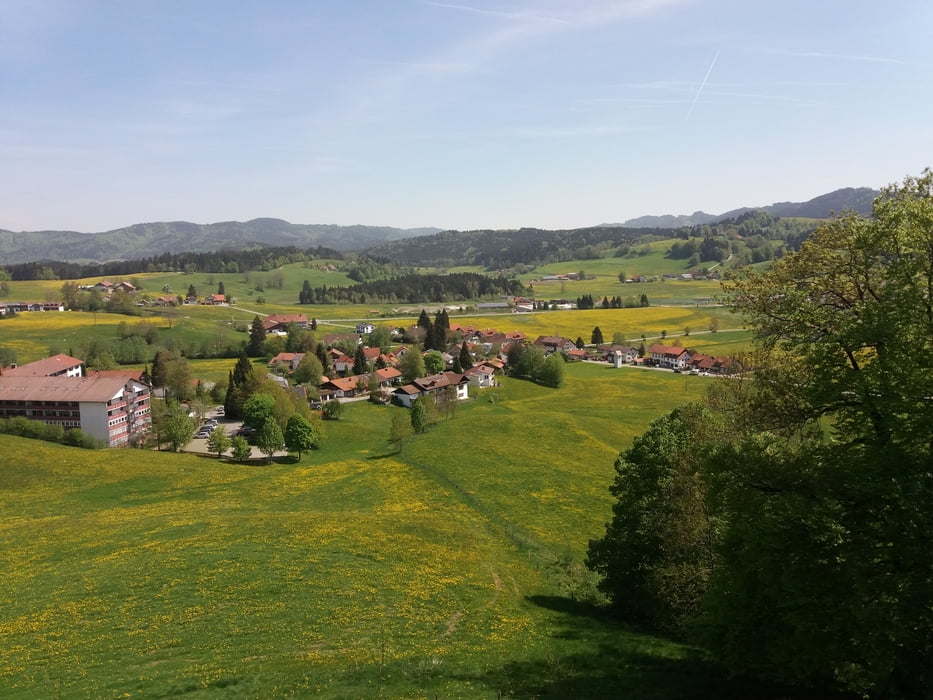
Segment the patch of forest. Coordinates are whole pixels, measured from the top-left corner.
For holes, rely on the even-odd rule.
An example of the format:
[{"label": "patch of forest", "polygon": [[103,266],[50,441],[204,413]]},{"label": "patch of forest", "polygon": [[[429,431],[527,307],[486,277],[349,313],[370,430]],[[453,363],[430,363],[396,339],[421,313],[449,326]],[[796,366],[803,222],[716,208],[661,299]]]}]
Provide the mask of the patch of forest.
[{"label": "patch of forest", "polygon": [[420,303],[429,302],[438,303],[468,301],[479,299],[522,295],[525,290],[521,282],[513,278],[495,277],[472,273],[455,273],[451,274],[407,274],[391,279],[369,281],[347,287],[312,287],[307,280],[299,294],[298,303],[306,304],[352,303],[356,304],[377,303]]}]

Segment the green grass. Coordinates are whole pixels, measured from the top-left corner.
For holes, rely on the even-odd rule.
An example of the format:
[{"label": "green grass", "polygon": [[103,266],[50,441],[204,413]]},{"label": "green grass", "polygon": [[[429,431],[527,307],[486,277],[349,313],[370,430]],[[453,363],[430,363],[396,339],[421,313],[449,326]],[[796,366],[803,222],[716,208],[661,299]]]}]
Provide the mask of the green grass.
[{"label": "green grass", "polygon": [[0,579],[0,695],[14,698],[127,696],[336,697],[742,697],[761,693],[725,677],[695,649],[620,627],[589,605],[572,601],[567,592],[586,578],[579,565],[588,538],[598,536],[611,511],[608,490],[615,456],[649,421],[682,400],[700,397],[709,379],[577,363],[568,367],[566,387],[554,391],[516,380],[459,407],[454,417],[411,439],[397,455],[385,443],[392,414],[405,409],[352,403],[341,421],[328,422],[325,446],[296,464],[286,461],[263,467],[233,465],[193,456],[125,450],[87,452],[0,435],[6,458],[0,472],[0,529],[5,560]]}]

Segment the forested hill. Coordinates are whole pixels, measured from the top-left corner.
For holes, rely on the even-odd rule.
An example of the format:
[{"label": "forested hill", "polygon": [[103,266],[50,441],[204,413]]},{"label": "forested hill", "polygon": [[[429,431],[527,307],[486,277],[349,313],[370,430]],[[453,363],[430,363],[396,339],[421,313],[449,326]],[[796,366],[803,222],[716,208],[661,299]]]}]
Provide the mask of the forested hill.
[{"label": "forested hill", "polygon": [[152,257],[168,253],[242,249],[256,246],[305,248],[321,246],[341,251],[358,250],[391,240],[434,233],[440,230],[436,228],[401,229],[389,227],[356,225],[352,226],[292,224],[281,219],[261,218],[245,222],[232,221],[208,224],[199,224],[181,221],[138,224],[102,233],[83,233],[68,231],[15,232],[0,230],[0,264],[11,264],[48,260],[65,260],[75,262],[101,262]]},{"label": "forested hill", "polygon": [[479,265],[491,270],[511,269],[521,265],[532,267],[559,262],[602,258],[608,255],[626,256],[634,249],[656,240],[696,237],[711,239],[726,249],[730,240],[756,238],[785,241],[788,249],[795,250],[816,226],[815,221],[777,217],[766,212],[750,210],[737,217],[717,223],[666,229],[657,228],[595,227],[567,230],[520,229],[514,230],[447,231],[433,235],[390,242],[368,250],[370,256],[407,266],[434,266]]},{"label": "forested hill", "polygon": [[533,266],[565,260],[600,257],[600,251],[623,244],[633,244],[645,236],[655,239],[659,233],[657,229],[634,229],[593,227],[569,230],[550,230],[534,228],[505,230],[447,231],[428,236],[390,242],[369,249],[366,253],[377,258],[385,258],[404,265],[421,265],[447,267],[459,265],[478,265],[493,269],[505,269],[520,264]]}]

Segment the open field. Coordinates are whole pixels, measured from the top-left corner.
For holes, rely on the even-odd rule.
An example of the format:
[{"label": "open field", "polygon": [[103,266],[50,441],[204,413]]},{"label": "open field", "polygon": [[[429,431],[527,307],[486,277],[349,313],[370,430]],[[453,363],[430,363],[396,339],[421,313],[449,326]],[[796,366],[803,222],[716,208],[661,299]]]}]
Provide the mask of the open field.
[{"label": "open field", "polygon": [[247,336],[235,327],[245,328],[253,315],[224,307],[198,307],[169,309],[160,314],[143,316],[129,316],[118,314],[69,311],[65,312],[23,313],[14,318],[0,320],[0,346],[14,349],[20,363],[30,362],[48,355],[51,350],[84,357],[81,352],[93,338],[119,338],[121,323],[130,329],[143,322],[155,326],[158,340],[152,347],[153,355],[156,346],[170,335],[183,347],[197,348],[203,346],[214,348],[240,344]]},{"label": "open field", "polygon": [[[354,331],[355,319],[368,317],[369,306],[312,307],[266,305],[242,307],[184,306],[145,316],[127,316],[118,314],[74,312],[24,313],[15,318],[0,320],[0,346],[14,349],[21,364],[47,356],[50,348],[67,353],[78,353],[94,337],[106,336],[117,338],[122,323],[131,328],[141,322],[153,323],[162,339],[172,333],[183,346],[193,348],[192,357],[200,347],[212,350],[242,343],[247,339],[243,330],[256,313],[302,313],[319,320],[318,334]],[[741,320],[721,306],[651,306],[646,308],[555,311],[526,314],[451,314],[452,322],[505,331],[520,330],[532,338],[538,335],[562,335],[574,339],[579,335],[588,343],[594,326],[599,325],[608,343],[615,332],[622,332],[630,343],[637,341],[642,334],[653,338],[665,330],[669,335],[680,334],[689,326],[694,333],[707,329],[712,319],[718,319],[722,329],[742,327]],[[415,315],[380,318],[369,315],[375,324],[407,326],[415,322]]]},{"label": "open field", "polygon": [[328,442],[297,464],[286,461],[265,467],[239,466],[191,456],[123,450],[88,452],[0,435],[7,459],[0,473],[0,507],[9,515],[0,522],[6,562],[0,574],[0,694],[6,697],[192,696],[449,697],[762,697],[762,690],[727,680],[695,650],[617,626],[567,594],[587,580],[579,565],[588,538],[598,535],[609,514],[608,486],[616,453],[651,420],[681,400],[699,397],[710,379],[578,363],[568,366],[566,387],[556,391],[506,378],[502,387],[458,408],[455,417],[408,441],[399,455],[386,446],[390,416],[401,408],[351,404],[344,420],[327,424]]},{"label": "open field", "polygon": [[555,335],[575,339],[580,335],[588,344],[593,327],[599,326],[607,343],[611,342],[614,332],[623,333],[628,342],[638,342],[642,334],[653,338],[665,330],[670,334],[680,334],[688,326],[694,331],[707,330],[712,319],[718,319],[722,329],[742,327],[740,320],[723,307],[679,307],[651,306],[642,308],[622,309],[599,309],[492,315],[451,315],[451,322],[483,328],[496,328],[504,332],[516,330],[524,332],[532,340],[539,335]]}]

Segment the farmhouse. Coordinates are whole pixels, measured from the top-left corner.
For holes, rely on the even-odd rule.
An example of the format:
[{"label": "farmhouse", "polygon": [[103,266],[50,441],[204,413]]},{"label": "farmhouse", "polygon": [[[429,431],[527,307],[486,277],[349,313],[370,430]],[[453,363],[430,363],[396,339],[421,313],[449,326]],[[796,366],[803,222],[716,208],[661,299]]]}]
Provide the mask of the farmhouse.
[{"label": "farmhouse", "polygon": [[581,361],[589,359],[590,355],[586,350],[574,347],[573,349],[566,351],[567,358],[572,361]]},{"label": "farmhouse", "polygon": [[486,388],[494,385],[495,368],[487,364],[478,364],[464,372],[464,375],[467,379],[470,385],[480,388]]},{"label": "farmhouse", "polygon": [[375,325],[367,321],[361,321],[356,326],[356,333],[360,334],[365,335],[373,333],[375,329]]},{"label": "farmhouse", "polygon": [[729,374],[735,369],[735,363],[732,359],[721,357],[715,357],[698,353],[693,355],[687,363],[687,367],[694,373],[715,374]]},{"label": "farmhouse", "polygon": [[613,364],[617,367],[623,364],[630,364],[635,362],[639,355],[638,349],[632,346],[620,345],[612,345],[603,349],[603,359]]},{"label": "farmhouse", "polygon": [[108,373],[85,377],[63,374],[52,376],[15,376],[5,372],[0,378],[0,418],[19,416],[51,425],[58,425],[65,429],[79,428],[86,433],[104,441],[108,447],[120,447],[134,444],[151,430],[150,387],[124,372]]},{"label": "farmhouse", "polygon": [[270,369],[284,369],[288,372],[293,372],[304,357],[304,353],[296,353],[280,352],[269,361],[268,365]]},{"label": "farmhouse", "polygon": [[460,400],[467,399],[469,379],[463,375],[448,371],[418,379],[395,390],[393,397],[397,403],[410,408],[412,404],[419,396],[426,395],[433,396],[436,402],[440,400],[441,394],[446,398],[448,389],[452,387],[455,392],[455,399]]},{"label": "farmhouse", "polygon": [[546,356],[555,352],[567,352],[576,348],[575,343],[571,340],[565,337],[545,336],[538,336],[533,344],[543,349]]},{"label": "farmhouse", "polygon": [[684,369],[692,354],[687,350],[683,348],[666,346],[662,344],[653,344],[649,349],[649,356],[651,360],[656,366],[673,369]]},{"label": "farmhouse", "polygon": [[302,313],[295,314],[281,314],[283,315],[272,314],[264,318],[262,323],[265,333],[271,335],[286,335],[288,331],[288,326],[292,324],[303,329],[308,327],[308,320],[306,315]]}]

